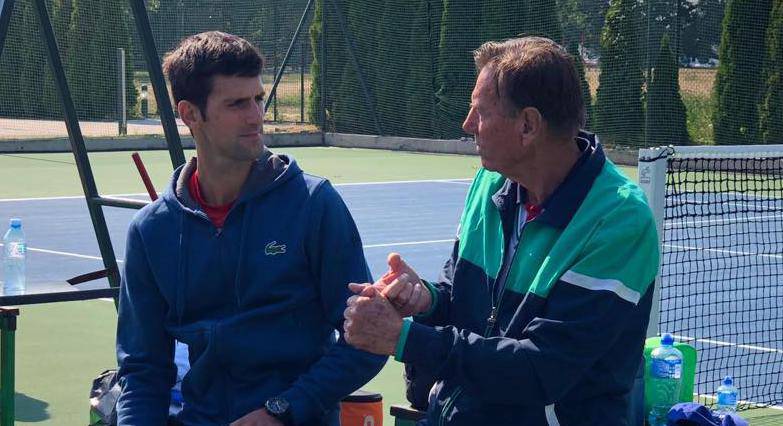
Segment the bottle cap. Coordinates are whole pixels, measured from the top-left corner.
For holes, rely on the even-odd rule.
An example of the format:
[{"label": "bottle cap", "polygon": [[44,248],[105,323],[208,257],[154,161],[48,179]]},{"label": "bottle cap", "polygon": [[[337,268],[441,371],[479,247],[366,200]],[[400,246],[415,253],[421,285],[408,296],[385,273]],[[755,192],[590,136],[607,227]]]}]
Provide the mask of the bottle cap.
[{"label": "bottle cap", "polygon": [[21,219],[19,218],[11,218],[9,222],[10,222],[10,227],[15,228],[21,228],[22,224]]},{"label": "bottle cap", "polygon": [[664,333],[662,337],[661,342],[662,345],[667,346],[672,346],[674,342],[674,339],[672,335],[668,333]]},{"label": "bottle cap", "polygon": [[723,380],[723,384],[727,386],[732,386],[733,384],[733,380],[731,376],[726,376]]}]

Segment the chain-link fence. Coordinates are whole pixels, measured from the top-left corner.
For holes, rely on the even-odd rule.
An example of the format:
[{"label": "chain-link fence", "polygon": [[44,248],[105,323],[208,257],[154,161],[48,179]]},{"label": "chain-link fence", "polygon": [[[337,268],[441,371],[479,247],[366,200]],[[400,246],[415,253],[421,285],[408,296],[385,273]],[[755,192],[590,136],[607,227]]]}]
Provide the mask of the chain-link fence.
[{"label": "chain-link fence", "polygon": [[[783,7],[780,0],[318,0],[305,16],[305,30],[295,42],[266,119],[272,123],[310,123],[325,131],[435,138],[457,138],[465,136],[460,129],[476,74],[470,52],[486,40],[498,40],[522,34],[547,36],[563,44],[578,60],[584,91],[589,97],[587,129],[598,132],[606,143],[623,145],[783,143]],[[147,132],[157,114],[132,14],[125,0],[47,0],[68,79],[86,136],[117,131],[119,92],[118,47],[125,50],[128,133]],[[160,56],[186,35],[206,30],[221,30],[247,37],[268,58],[263,80],[269,86],[283,59],[308,2],[304,0],[147,0],[147,9]],[[38,32],[32,0],[17,0],[0,64],[0,138],[20,138],[30,127],[39,132],[50,128],[39,120],[60,119],[59,107]]]},{"label": "chain-link fence", "polygon": [[[138,136],[163,133],[139,35],[127,0],[46,0],[64,69],[84,135],[90,137]],[[245,37],[261,50],[266,62],[262,77],[268,90],[281,66],[308,0],[248,0],[226,1],[188,0],[148,0],[145,4],[160,58],[186,36],[206,30],[221,30]],[[33,0],[16,0],[0,62],[0,139],[35,139],[67,136],[62,110],[46,57],[46,50]],[[318,130],[306,124],[312,56],[306,29],[294,44],[275,97],[269,105],[266,118],[271,124],[271,131]],[[179,122],[180,134],[188,134],[187,128]],[[309,29],[311,17],[302,24]],[[124,108],[121,94],[124,90]]]}]

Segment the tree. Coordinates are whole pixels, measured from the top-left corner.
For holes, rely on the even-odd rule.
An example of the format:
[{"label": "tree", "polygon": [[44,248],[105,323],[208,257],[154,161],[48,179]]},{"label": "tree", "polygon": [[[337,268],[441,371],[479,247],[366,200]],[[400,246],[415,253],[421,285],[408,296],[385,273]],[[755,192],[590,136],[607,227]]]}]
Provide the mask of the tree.
[{"label": "tree", "polygon": [[444,0],[441,27],[436,88],[437,126],[438,124],[437,137],[451,139],[462,137],[464,133],[461,129],[461,125],[469,110],[470,97],[476,76],[475,66],[471,54],[480,44],[478,23],[482,21],[476,17],[475,2],[471,0]]},{"label": "tree", "polygon": [[648,139],[654,145],[683,145],[691,143],[687,128],[687,113],[680,94],[679,81],[679,70],[673,52],[670,47],[669,36],[665,35],[660,44],[660,49],[652,73],[652,78],[648,89],[647,100]]},{"label": "tree", "polygon": [[[313,60],[311,64],[311,71],[312,81],[310,97],[310,109],[311,121],[317,124],[325,131],[335,131],[333,116],[335,93],[340,81],[343,76],[348,54],[345,49],[344,37],[339,26],[339,21],[328,3],[334,2],[336,7],[342,7],[342,2],[337,0],[316,0],[314,16],[310,29],[311,43],[313,51]],[[326,64],[322,64],[322,48],[326,51]],[[324,107],[323,113],[325,120],[321,120],[322,102]],[[322,80],[325,75],[326,81]]]},{"label": "tree", "polygon": [[418,0],[385,0],[380,24],[378,27],[376,64],[378,73],[375,80],[377,107],[378,113],[384,133],[391,135],[406,136],[410,135],[405,105],[412,95],[405,90],[410,71],[411,32],[417,9]]},{"label": "tree", "polygon": [[760,109],[760,130],[762,141],[769,144],[783,144],[783,1],[776,0],[770,19],[769,27],[767,31],[767,54],[763,73],[766,91]]},{"label": "tree", "polygon": [[585,107],[585,120],[584,129],[592,129],[593,125],[593,113],[592,100],[590,88],[586,78],[584,63],[579,50],[579,46],[574,40],[568,44],[568,52],[572,55],[579,79],[582,91],[582,96]]},{"label": "tree", "polygon": [[601,40],[601,57],[599,83],[595,108],[596,129],[607,141],[625,144],[639,144],[643,142],[644,116],[642,102],[642,87],[644,79],[642,68],[644,56],[641,50],[639,5],[636,0],[611,0]]},{"label": "tree", "polygon": [[695,1],[679,1],[681,9],[679,19],[681,23],[679,41],[682,54],[689,58],[699,58],[703,60],[716,57],[721,38],[721,28],[726,0],[699,0]]},{"label": "tree", "polygon": [[[0,63],[0,115],[17,118],[61,118],[59,99],[56,94],[46,54],[46,46],[42,39],[40,23],[34,4],[28,0],[21,0],[16,2],[9,26]],[[61,11],[60,2],[47,1],[47,8],[52,12],[51,20],[62,47]]]},{"label": "tree", "polygon": [[117,91],[116,87],[117,75],[117,48],[125,48],[126,62],[126,91],[127,109],[131,112],[135,108],[138,94],[135,87],[131,55],[131,45],[128,25],[130,18],[125,3],[121,0],[73,0],[69,34],[68,38],[69,48],[65,69],[77,113],[80,119],[98,120],[117,119]]},{"label": "tree", "polygon": [[758,125],[759,121],[758,107],[763,94],[761,70],[764,62],[764,41],[772,0],[729,0],[726,6],[720,50],[720,64],[715,78],[714,93],[716,108],[713,114],[713,128],[715,144],[752,144],[759,143]]},{"label": "tree", "polygon": [[559,13],[563,35],[563,40],[566,45],[572,41],[578,42],[583,48],[590,52],[597,52],[600,47],[600,37],[609,2],[605,0],[558,0]]},{"label": "tree", "polygon": [[481,27],[481,41],[498,41],[514,37],[526,32],[528,27],[528,16],[527,9],[529,0],[486,0],[481,3],[480,17],[482,22]]},{"label": "tree", "polygon": [[[378,106],[376,93],[378,89],[377,84],[382,83],[381,79],[376,79],[375,73],[380,70],[381,63],[378,58],[378,50],[377,29],[383,6],[384,0],[366,0],[362,2],[347,2],[344,9],[348,34],[353,43],[353,49],[368,91],[369,101],[362,88],[359,71],[351,61],[347,61],[343,68],[343,74],[336,86],[333,105],[333,118],[336,131],[348,133],[371,134],[377,133],[375,112]],[[344,35],[340,34],[344,43]],[[374,13],[367,13],[369,9]],[[345,54],[349,55],[346,48]]]},{"label": "tree", "polygon": [[527,24],[525,30],[525,34],[550,38],[556,42],[562,43],[563,36],[563,32],[560,26],[559,12],[556,0],[528,0],[529,4],[527,8]]},{"label": "tree", "polygon": [[437,67],[438,44],[442,11],[442,0],[421,0],[411,34],[410,50],[408,54],[408,61],[410,69],[409,78],[405,86],[407,95],[406,109],[410,135],[414,137],[431,138],[435,135],[434,119],[436,110],[435,103],[435,75]]}]

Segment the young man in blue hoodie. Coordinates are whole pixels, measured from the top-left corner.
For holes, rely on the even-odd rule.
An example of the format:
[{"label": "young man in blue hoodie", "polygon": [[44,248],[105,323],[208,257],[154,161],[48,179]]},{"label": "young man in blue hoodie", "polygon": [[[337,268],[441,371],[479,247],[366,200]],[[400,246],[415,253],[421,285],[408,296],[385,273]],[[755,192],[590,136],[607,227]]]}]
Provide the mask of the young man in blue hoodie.
[{"label": "young man in blue hoodie", "polygon": [[263,63],[258,51],[242,38],[219,32],[209,32],[190,36],[165,58],[164,69],[170,82],[178,113],[193,135],[198,156],[176,170],[165,195],[136,214],[128,231],[125,268],[120,296],[117,344],[121,393],[118,402],[118,425],[166,425],[171,389],[175,379],[173,352],[175,339],[188,345],[191,368],[182,383],[184,406],[176,421],[188,425],[339,425],[338,401],[370,380],[382,367],[386,359],[352,348],[333,332],[342,328],[342,314],[349,292],[344,283],[370,280],[357,229],[343,201],[327,180],[302,173],[293,159],[269,152],[263,145],[264,91],[260,75]]},{"label": "young man in blue hoodie", "polygon": [[424,282],[400,259],[390,263],[395,281],[370,285],[350,285],[360,296],[352,297],[346,310],[345,335],[350,344],[375,353],[391,355],[437,381],[429,394],[426,425],[627,426],[628,395],[641,361],[659,255],[656,225],[642,191],[607,159],[595,136],[578,130],[585,120],[580,84],[572,59],[563,48],[548,39],[528,37],[484,44],[474,54],[479,73],[463,129],[475,137],[482,165],[469,191],[453,251],[438,282]]}]

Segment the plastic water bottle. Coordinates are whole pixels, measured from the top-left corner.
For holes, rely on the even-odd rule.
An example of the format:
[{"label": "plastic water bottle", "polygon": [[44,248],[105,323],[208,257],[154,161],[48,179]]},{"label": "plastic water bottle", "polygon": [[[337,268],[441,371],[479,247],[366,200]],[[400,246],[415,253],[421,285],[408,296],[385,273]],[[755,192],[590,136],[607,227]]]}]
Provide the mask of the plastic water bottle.
[{"label": "plastic water bottle", "polygon": [[738,390],[733,384],[733,380],[731,376],[726,376],[723,380],[721,386],[719,386],[716,393],[717,401],[716,412],[722,420],[724,416],[737,411],[737,402]]},{"label": "plastic water bottle", "polygon": [[672,335],[667,333],[661,338],[661,346],[654,349],[651,354],[651,370],[649,376],[651,392],[651,409],[648,419],[650,426],[665,426],[667,422],[667,415],[672,406],[679,402],[679,397],[682,378],[682,364],[683,356],[681,352],[673,346],[674,342]]},{"label": "plastic water bottle", "polygon": [[21,219],[14,218],[10,220],[10,226],[3,238],[3,294],[7,295],[20,294],[25,291],[25,280],[26,270],[25,266],[26,258],[26,243],[24,234],[22,227]]}]

